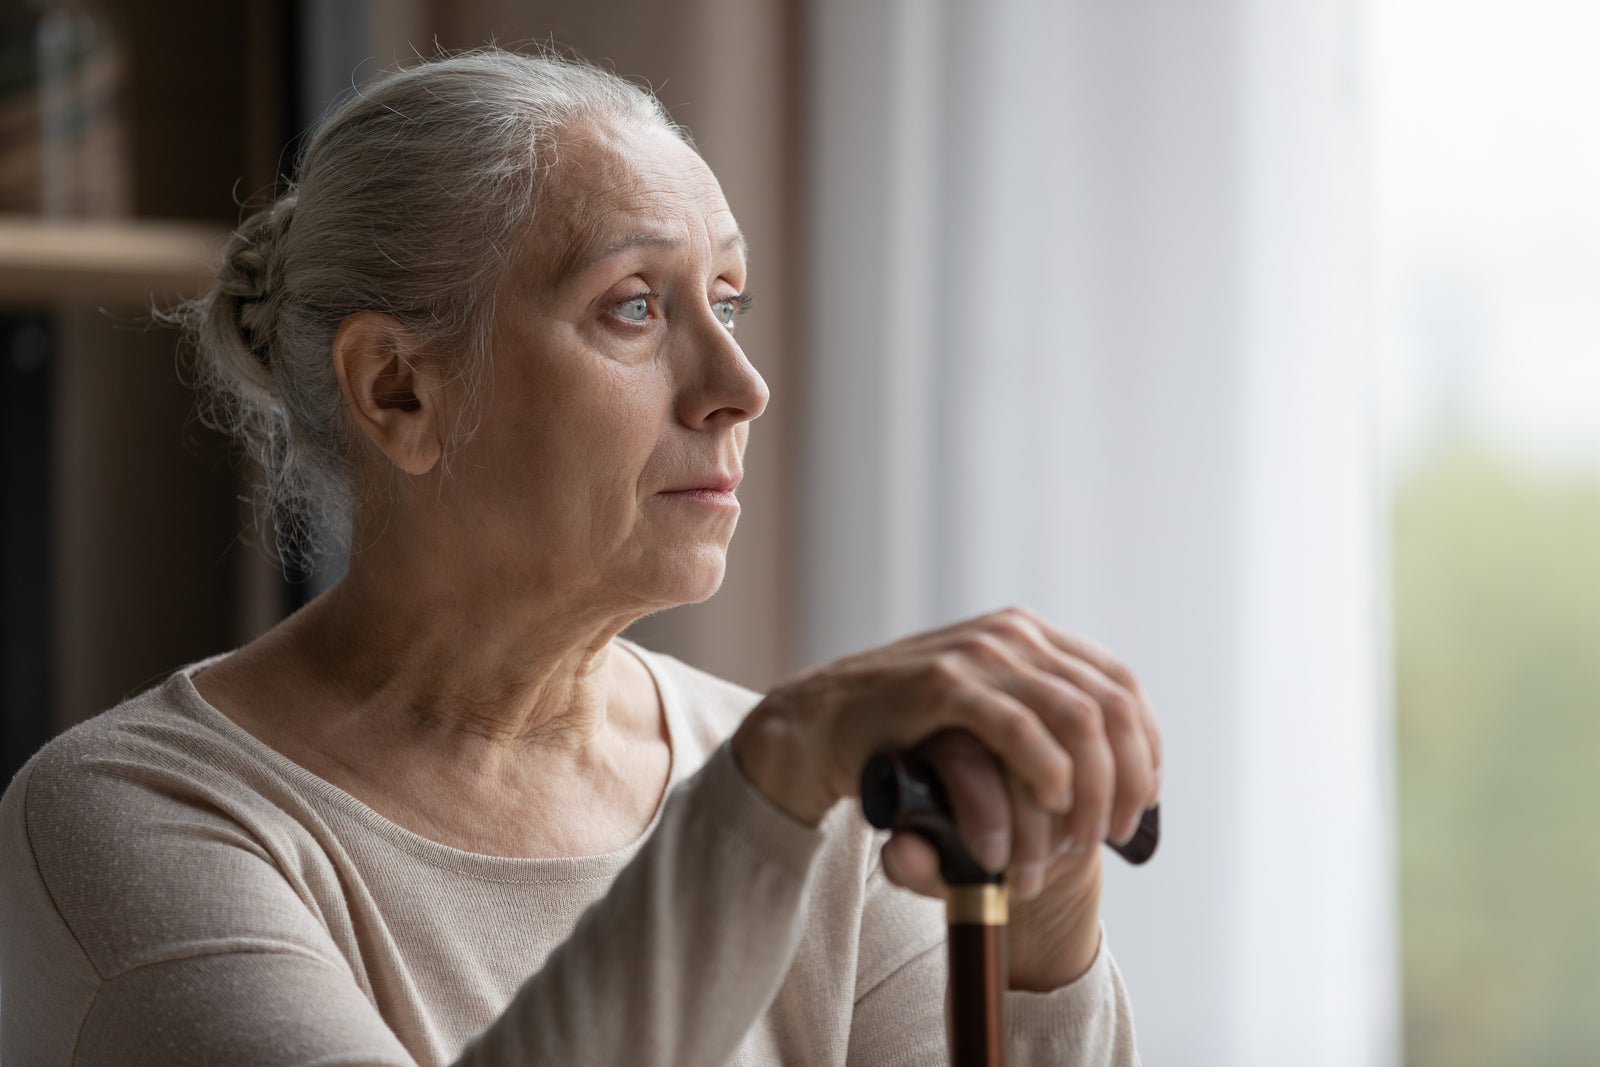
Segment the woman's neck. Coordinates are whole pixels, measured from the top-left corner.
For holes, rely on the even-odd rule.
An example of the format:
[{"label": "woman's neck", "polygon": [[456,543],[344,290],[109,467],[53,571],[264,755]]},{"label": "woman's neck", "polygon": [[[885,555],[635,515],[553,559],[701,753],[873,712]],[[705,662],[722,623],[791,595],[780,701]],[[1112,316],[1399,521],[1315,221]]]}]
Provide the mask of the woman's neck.
[{"label": "woman's neck", "polygon": [[[636,656],[616,653],[611,640],[628,620],[563,611],[560,602],[515,603],[505,594],[436,588],[434,583],[372,582],[358,563],[340,583],[270,632],[193,679],[202,696],[258,739],[414,832],[469,851],[520,856],[596,854],[623,846],[643,831],[661,798],[670,768],[669,736],[652,677]],[[588,813],[563,821],[554,812]]]},{"label": "woman's neck", "polygon": [[295,658],[346,707],[380,706],[396,723],[425,735],[461,734],[497,744],[579,745],[615,714],[629,711],[616,705],[611,641],[633,618],[627,613],[597,607],[591,591],[529,590],[473,580],[477,568],[453,574],[451,569],[404,573],[393,561],[356,558],[347,576],[283,628]]}]

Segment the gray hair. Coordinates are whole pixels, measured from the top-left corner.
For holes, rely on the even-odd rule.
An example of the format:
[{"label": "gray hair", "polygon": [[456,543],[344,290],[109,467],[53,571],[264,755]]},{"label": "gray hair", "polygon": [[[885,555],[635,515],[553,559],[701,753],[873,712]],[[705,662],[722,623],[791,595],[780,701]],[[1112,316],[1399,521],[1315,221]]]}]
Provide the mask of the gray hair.
[{"label": "gray hair", "polygon": [[269,206],[250,215],[224,246],[210,290],[161,316],[184,330],[205,422],[232,436],[261,470],[257,519],[271,518],[278,558],[308,570],[321,553],[348,546],[355,506],[355,438],[330,356],[333,337],[346,316],[367,311],[390,315],[417,336],[426,351],[449,359],[450,372],[474,399],[485,381],[495,290],[530,226],[544,178],[556,162],[563,130],[589,118],[657,126],[689,141],[650,92],[598,67],[550,53],[527,55],[490,48],[430,60],[380,76],[329,111],[311,135],[297,163],[298,178]]}]

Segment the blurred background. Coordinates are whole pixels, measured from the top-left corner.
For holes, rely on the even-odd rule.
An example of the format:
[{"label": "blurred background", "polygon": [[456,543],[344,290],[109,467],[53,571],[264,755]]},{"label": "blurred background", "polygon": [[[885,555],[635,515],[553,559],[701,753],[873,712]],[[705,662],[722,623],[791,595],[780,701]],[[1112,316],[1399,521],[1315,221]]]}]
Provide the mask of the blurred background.
[{"label": "blurred background", "polygon": [[1593,835],[1600,797],[1600,372],[1600,75],[1587,44],[1600,38],[1600,13],[1590,4],[1543,0],[1517,5],[1386,0],[1371,7],[1372,132],[1378,179],[1380,399],[1391,521],[1401,929],[1407,1061],[1421,1064],[1571,1064],[1600,1062],[1600,1016],[1592,1009],[1600,981],[1600,848]]},{"label": "blurred background", "polygon": [[282,185],[301,134],[331,102],[383,68],[446,48],[553,41],[648,82],[695,135],[751,240],[756,307],[739,332],[775,397],[753,436],[740,532],[718,597],[641,622],[637,639],[755,687],[840,652],[1014,601],[1113,646],[1139,669],[1167,730],[1163,851],[1148,869],[1109,872],[1106,929],[1134,997],[1146,1063],[1195,1065],[1559,1065],[1600,1062],[1600,850],[1589,833],[1600,790],[1600,370],[1600,68],[1590,58],[1600,16],[1579,0],[1133,0],[56,0],[0,6],[0,564],[2,568],[0,774],[6,779],[46,739],[199,657],[245,642],[338,576],[339,564],[285,576],[253,547],[251,472],[195,420],[168,332],[149,326],[148,309],[195,291],[240,202]]}]

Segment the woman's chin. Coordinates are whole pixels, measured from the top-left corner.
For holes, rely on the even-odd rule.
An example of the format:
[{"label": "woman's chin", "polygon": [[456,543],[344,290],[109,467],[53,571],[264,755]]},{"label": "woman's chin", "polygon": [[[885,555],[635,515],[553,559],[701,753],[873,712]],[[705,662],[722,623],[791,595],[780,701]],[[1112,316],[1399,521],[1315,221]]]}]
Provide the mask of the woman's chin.
[{"label": "woman's chin", "polygon": [[712,596],[720,587],[726,571],[726,550],[721,547],[705,546],[675,554],[667,564],[652,574],[648,583],[655,595],[650,598],[658,603],[657,610],[704,601]]}]

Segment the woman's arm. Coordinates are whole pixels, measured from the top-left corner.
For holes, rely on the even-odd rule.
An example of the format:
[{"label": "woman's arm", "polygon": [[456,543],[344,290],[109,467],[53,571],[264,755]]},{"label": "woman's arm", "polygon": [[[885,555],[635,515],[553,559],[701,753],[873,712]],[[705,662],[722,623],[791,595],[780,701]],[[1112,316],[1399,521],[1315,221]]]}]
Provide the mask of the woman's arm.
[{"label": "woman's arm", "polygon": [[49,747],[14,780],[0,805],[0,1062],[54,1067],[69,1064],[261,1064],[314,1063],[409,1067],[416,1062],[384,1020],[320,922],[257,841],[205,799],[195,785],[156,771],[135,756],[114,760],[92,758],[69,739]]}]

